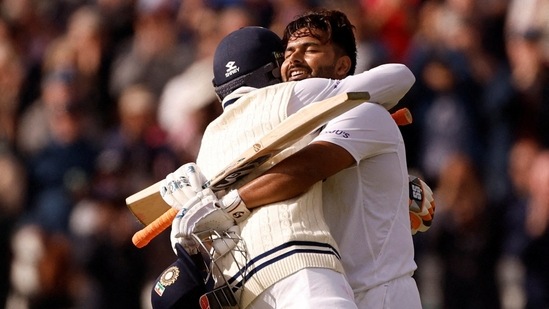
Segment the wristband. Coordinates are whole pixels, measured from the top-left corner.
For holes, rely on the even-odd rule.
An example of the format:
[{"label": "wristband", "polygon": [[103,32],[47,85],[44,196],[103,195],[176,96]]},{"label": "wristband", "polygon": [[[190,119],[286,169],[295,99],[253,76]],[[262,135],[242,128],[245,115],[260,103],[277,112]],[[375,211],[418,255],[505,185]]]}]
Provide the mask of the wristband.
[{"label": "wristband", "polygon": [[250,211],[242,200],[237,190],[236,189],[228,192],[220,201],[220,208],[228,214],[234,219],[237,224],[243,221],[250,215]]}]

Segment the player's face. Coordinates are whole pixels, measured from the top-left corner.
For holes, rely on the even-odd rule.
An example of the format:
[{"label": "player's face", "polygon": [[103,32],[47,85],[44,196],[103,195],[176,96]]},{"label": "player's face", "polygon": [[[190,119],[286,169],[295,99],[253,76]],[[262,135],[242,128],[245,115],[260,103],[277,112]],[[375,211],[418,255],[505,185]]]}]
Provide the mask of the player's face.
[{"label": "player's face", "polygon": [[283,81],[295,81],[313,77],[340,79],[346,77],[336,70],[338,58],[336,54],[335,48],[331,42],[324,42],[310,35],[301,35],[298,37],[294,36],[289,39],[284,56],[284,61],[281,67],[281,73]]}]

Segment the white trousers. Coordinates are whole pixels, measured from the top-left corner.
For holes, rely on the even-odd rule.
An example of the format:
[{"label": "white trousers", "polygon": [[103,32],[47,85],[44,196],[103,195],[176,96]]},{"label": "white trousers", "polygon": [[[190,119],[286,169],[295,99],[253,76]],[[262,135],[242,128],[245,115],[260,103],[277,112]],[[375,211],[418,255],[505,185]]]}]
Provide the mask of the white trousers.
[{"label": "white trousers", "polygon": [[246,309],[269,309],[273,308],[294,309],[321,309],[325,308],[352,309],[358,309],[354,301],[353,293],[344,275],[333,270],[321,268],[308,268],[299,271],[279,281],[261,293]]},{"label": "white trousers", "polygon": [[355,298],[358,308],[363,309],[369,309],[373,308],[380,309],[421,309],[422,307],[420,299],[420,295],[415,280],[410,276],[403,276],[364,292],[355,294]]}]

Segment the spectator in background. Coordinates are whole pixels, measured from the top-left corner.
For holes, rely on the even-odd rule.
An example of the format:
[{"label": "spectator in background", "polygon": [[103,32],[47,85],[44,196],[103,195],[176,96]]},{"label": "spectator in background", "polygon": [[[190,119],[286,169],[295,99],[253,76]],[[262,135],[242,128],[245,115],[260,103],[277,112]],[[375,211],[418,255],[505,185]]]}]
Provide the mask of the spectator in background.
[{"label": "spectator in background", "polygon": [[23,156],[31,156],[44,147],[51,135],[51,128],[48,123],[48,106],[58,104],[62,105],[68,102],[77,103],[79,109],[80,125],[83,127],[81,131],[88,139],[97,142],[101,137],[101,130],[98,115],[91,112],[93,103],[78,100],[82,97],[76,84],[79,79],[75,61],[75,54],[73,46],[66,37],[61,36],[50,44],[46,52],[42,66],[41,92],[39,97],[22,112],[18,130],[17,146]]},{"label": "spectator in background", "polygon": [[18,156],[16,145],[17,127],[20,104],[20,94],[25,72],[23,65],[9,37],[5,23],[0,18],[0,169],[2,176],[0,180],[0,246],[1,250],[0,255],[0,304],[6,304],[10,290],[10,267],[13,254],[10,244],[16,222],[24,207],[26,188],[26,171],[22,161]]},{"label": "spectator in background", "polygon": [[105,28],[104,21],[97,7],[89,5],[80,7],[70,14],[67,24],[67,30],[63,36],[66,40],[71,52],[72,64],[75,76],[75,91],[76,99],[85,107],[87,111],[95,120],[98,132],[97,135],[101,135],[103,130],[113,125],[116,117],[116,104],[109,94],[108,85],[109,71],[111,64],[112,52],[107,49],[109,41],[108,33]]},{"label": "spectator in background", "polygon": [[517,89],[515,100],[517,108],[515,112],[516,127],[514,128],[518,138],[525,136],[530,136],[536,139],[545,147],[549,147],[549,122],[545,120],[549,115],[549,21],[547,14],[549,7],[549,0],[536,0],[534,1],[510,1],[507,12],[506,27],[506,50],[511,69],[513,86]]},{"label": "spectator in background", "polygon": [[[68,217],[73,206],[83,194],[87,192],[90,181],[93,174],[96,155],[96,146],[87,139],[83,131],[83,115],[79,102],[74,101],[73,92],[72,76],[60,73],[55,73],[46,77],[43,87],[43,100],[36,102],[37,107],[41,112],[48,134],[44,144],[38,148],[26,159],[29,176],[28,207],[25,212],[28,220],[41,226],[47,231],[67,233]],[[40,131],[40,123],[31,121],[28,126],[37,125]]]},{"label": "spectator in background", "polygon": [[169,262],[165,257],[170,255],[168,247],[158,246],[164,235],[144,249],[136,249],[131,242],[132,234],[140,227],[138,222],[125,206],[126,197],[150,185],[179,164],[175,154],[166,145],[165,134],[156,124],[156,97],[145,85],[133,85],[124,89],[117,103],[117,118],[119,125],[106,132],[100,149],[90,194],[76,205],[70,219],[70,230],[75,243],[75,262],[82,271],[83,288],[80,302],[92,308],[138,308],[140,304],[140,293],[148,278],[151,281],[164,264]]},{"label": "spectator in background", "polygon": [[526,33],[532,30],[538,30],[541,34],[541,43],[542,53],[545,61],[549,61],[549,20],[547,17],[547,13],[549,9],[549,0],[512,0],[505,6],[506,10],[505,30],[509,34],[515,34]]},{"label": "spectator in background", "polygon": [[100,150],[96,167],[96,180],[94,188],[96,194],[103,196],[109,196],[121,201],[126,197],[152,184],[163,177],[180,164],[174,152],[168,147],[165,133],[157,124],[157,99],[150,89],[143,85],[134,85],[124,89],[117,103],[118,119],[119,125],[105,134]]},{"label": "spectator in background", "polygon": [[125,42],[132,37],[134,33],[133,25],[136,13],[135,6],[136,0],[96,0],[92,5],[96,7],[99,12],[103,20],[104,30],[107,35],[108,41],[106,42],[108,54],[112,54],[121,42]]},{"label": "spectator in background", "polygon": [[515,105],[514,116],[514,126],[515,138],[526,137],[532,137],[538,140],[545,147],[549,146],[549,123],[547,119],[549,116],[549,62],[544,56],[542,46],[543,33],[538,29],[529,29],[528,31],[517,33],[509,33],[506,46],[511,67],[512,83],[516,90],[515,96],[513,97]]},{"label": "spectator in background", "polygon": [[26,204],[17,222],[13,243],[13,260],[11,266],[11,284],[13,295],[9,302],[26,302],[32,308],[69,308],[72,304],[73,296],[69,288],[74,272],[72,268],[72,248],[70,244],[69,217],[75,204],[87,195],[93,174],[96,155],[96,146],[83,134],[84,124],[81,106],[74,99],[73,76],[64,72],[53,72],[44,77],[41,99],[34,103],[39,115],[38,121],[27,123],[29,127],[36,125],[38,130],[44,129],[47,133],[44,142],[25,156],[25,165],[27,177]]},{"label": "spectator in background", "polygon": [[441,308],[452,309],[466,308],[471,309],[500,309],[499,292],[497,284],[496,267],[500,252],[498,236],[492,226],[495,222],[491,220],[484,188],[478,169],[467,156],[455,154],[450,157],[440,172],[438,188],[435,193],[437,197],[437,223],[425,236],[429,238],[430,246],[440,258],[441,264],[441,273],[442,297]]},{"label": "spectator in background", "polygon": [[522,255],[526,271],[525,281],[526,285],[525,289],[527,298],[526,309],[545,308],[549,307],[549,265],[546,260],[549,255],[549,150],[543,149],[535,157],[530,170],[528,181],[529,193],[529,197],[526,210],[526,220],[525,224],[526,230],[529,240]]},{"label": "spectator in background", "polygon": [[549,115],[549,20],[547,16],[549,0],[537,1],[510,1],[507,11],[506,28],[506,50],[511,70],[511,82],[516,91],[513,97],[513,124],[514,142],[510,160],[510,172],[513,182],[514,195],[508,208],[506,226],[515,225],[507,234],[507,254],[513,258],[520,258],[524,272],[523,290],[525,301],[525,308],[543,308],[549,305],[547,297],[549,284],[547,280],[549,274],[546,263],[549,253],[546,249],[548,245],[547,220],[547,149],[549,145],[549,123],[546,119]]},{"label": "spectator in background", "polygon": [[435,55],[427,60],[419,76],[425,88],[424,96],[418,99],[418,107],[415,114],[421,140],[419,157],[423,159],[418,162],[427,182],[436,187],[441,173],[449,164],[449,159],[455,155],[464,154],[476,164],[476,151],[478,151],[479,136],[474,109],[462,90],[456,69],[450,54],[446,53],[440,56]]},{"label": "spectator in background", "polygon": [[200,146],[200,138],[207,125],[221,113],[221,109],[211,83],[213,77],[212,70],[213,62],[210,56],[194,63],[181,74],[170,80],[166,86],[161,97],[159,109],[159,122],[163,129],[168,133],[169,145],[177,154],[181,162],[194,162]]},{"label": "spectator in background", "polygon": [[134,84],[142,84],[150,88],[157,99],[159,97],[164,86],[169,79],[183,71],[195,58],[195,50],[189,45],[179,42],[176,23],[177,2],[166,0],[155,1],[139,0],[136,4],[136,16],[134,26],[135,33],[115,54],[110,77],[110,87],[111,95],[116,98],[121,94],[124,88]]},{"label": "spectator in background", "polygon": [[0,179],[0,248],[4,248],[0,252],[0,304],[5,304],[7,300],[10,287],[10,269],[13,252],[10,244],[16,222],[18,217],[23,211],[26,191],[25,169],[20,159],[4,144],[0,144],[0,171],[2,171],[2,176]]},{"label": "spectator in background", "polygon": [[[117,197],[93,194],[78,203],[71,214],[70,227],[73,255],[72,260],[79,284],[73,287],[75,308],[103,308],[107,309],[124,308],[140,308],[140,294],[150,270],[159,267],[152,262],[163,264],[163,254],[168,254],[153,244],[148,248],[141,250],[133,246],[131,238],[136,229],[137,222],[133,216],[124,206],[124,201]],[[151,252],[155,255],[148,256]]]},{"label": "spectator in background", "polygon": [[50,9],[51,2],[47,1],[21,0],[5,0],[0,3],[0,10],[9,30],[10,36],[16,51],[20,56],[25,70],[24,87],[25,91],[21,94],[21,110],[29,104],[35,100],[40,94],[41,78],[41,70],[44,55],[49,45],[61,32]]},{"label": "spectator in background", "polygon": [[[513,94],[506,63],[487,46],[483,44],[487,23],[486,18],[502,18],[496,14],[502,11],[492,7],[497,1],[489,4],[472,1],[426,1],[421,7],[418,17],[418,27],[409,50],[408,61],[416,74],[421,77],[412,92],[407,103],[414,116],[414,125],[403,128],[406,144],[410,145],[411,167],[418,169],[435,188],[437,207],[442,209],[432,232],[414,238],[416,249],[416,258],[423,269],[433,256],[440,258],[442,308],[496,308],[500,307],[499,288],[496,284],[497,270],[495,266],[501,254],[504,203],[508,202],[510,184],[506,173],[507,153],[512,141],[511,128],[511,98]],[[429,283],[424,272],[417,274],[423,292]],[[502,37],[502,29],[493,27],[490,37]],[[478,241],[468,243],[466,239],[474,239]],[[477,293],[482,288],[483,296]],[[427,303],[432,301],[425,297]]]},{"label": "spectator in background", "polygon": [[[512,99],[514,92],[510,79],[510,71],[505,57],[504,33],[505,7],[500,0],[481,3],[473,0],[452,0],[445,3],[441,8],[438,24],[443,27],[441,40],[448,49],[463,55],[467,66],[467,78],[465,86],[461,91],[473,93],[465,98],[471,102],[471,111],[477,114],[476,124],[481,135],[476,156],[478,160],[479,170],[487,191],[488,204],[494,214],[498,216],[503,213],[504,203],[509,199],[510,183],[509,178],[506,172],[507,162],[507,157],[512,141],[511,113],[512,109]],[[443,25],[444,20],[448,21],[450,26]]]},{"label": "spectator in background", "polygon": [[[541,148],[536,140],[529,138],[522,138],[515,143],[510,154],[510,161],[509,172],[513,181],[514,197],[510,204],[506,222],[509,229],[507,234],[505,251],[507,259],[515,264],[508,263],[507,267],[513,266],[521,270],[524,269],[524,274],[519,273],[515,275],[516,284],[521,284],[519,304],[521,308],[529,309],[538,308],[546,308],[549,304],[549,269],[546,262],[549,255],[549,201],[549,153],[547,148]],[[522,266],[517,265],[518,261],[522,262]],[[507,269],[508,274],[513,269]]]},{"label": "spectator in background", "polygon": [[0,126],[0,148],[6,147],[11,150],[15,149],[17,130],[17,124],[19,116],[20,100],[20,96],[24,75],[24,68],[19,57],[13,47],[10,41],[3,41],[0,38]]},{"label": "spectator in background", "polygon": [[314,0],[287,0],[285,1],[276,1],[272,2],[273,8],[273,13],[272,20],[269,26],[269,28],[280,36],[282,36],[285,28],[295,17],[314,8],[316,6]]},{"label": "spectator in background", "polygon": [[503,279],[502,286],[502,303],[511,308],[525,308],[527,289],[524,270],[526,265],[523,264],[522,255],[529,241],[529,237],[526,230],[526,214],[530,195],[529,180],[533,164],[537,155],[540,151],[540,147],[537,141],[531,138],[520,138],[514,142],[508,154],[508,166],[507,171],[511,181],[511,190],[509,194],[510,197],[505,206],[505,211],[503,221],[506,227],[503,234],[503,243],[501,265],[501,271]]},{"label": "spectator in background", "polygon": [[11,240],[11,250],[13,254],[13,259],[11,263],[10,281],[10,293],[5,308],[53,308],[64,309],[73,308],[74,298],[72,286],[75,272],[72,261],[71,252],[72,248],[66,235],[46,232],[36,224],[28,224],[17,228]]},{"label": "spectator in background", "polygon": [[183,72],[169,80],[163,90],[158,109],[159,122],[162,128],[167,132],[170,145],[177,153],[182,162],[194,162],[199,148],[202,134],[208,124],[219,115],[222,111],[212,85],[213,52],[221,38],[233,31],[245,26],[255,25],[257,21],[248,14],[248,9],[241,6],[233,6],[214,12],[204,6],[203,10],[210,13],[201,15],[202,21],[196,23],[208,26],[197,29],[197,59]]},{"label": "spectator in background", "polygon": [[[432,102],[446,98],[447,104],[452,104],[447,98],[458,102],[453,106],[463,112],[467,103],[472,107],[474,101],[468,99],[475,96],[468,93],[466,86],[470,77],[469,68],[465,55],[458,51],[452,50],[443,43],[449,41],[444,37],[445,31],[442,21],[444,9],[443,3],[428,1],[419,10],[417,30],[414,35],[408,50],[407,63],[416,76],[420,77],[411,91],[403,105],[409,107],[414,117],[414,122],[409,126],[401,128],[404,138],[407,143],[409,168],[416,169],[425,174],[426,181],[436,188],[436,175],[432,167],[428,168],[424,165],[427,163],[431,165],[440,164],[440,158],[435,161],[423,157],[422,153],[428,153],[424,145],[429,142],[426,138],[429,132],[425,126],[430,124],[426,117]],[[460,121],[453,121],[449,123],[453,128],[455,134],[455,126],[464,126],[457,123],[464,120],[465,114],[459,114]],[[450,111],[445,115],[452,117],[455,111]],[[464,147],[463,143],[459,146],[450,145],[450,147]],[[467,137],[461,137],[461,142],[466,141]],[[440,153],[435,155],[440,157]]]},{"label": "spectator in background", "polygon": [[389,62],[404,62],[408,52],[409,45],[415,30],[415,16],[418,9],[418,4],[422,1],[412,0],[395,0],[391,1],[377,0],[359,0],[362,6],[363,19],[366,25],[366,31],[376,36],[387,50]]},{"label": "spectator in background", "polygon": [[506,234],[504,252],[507,255],[515,258],[519,257],[523,250],[528,238],[526,230],[526,213],[530,192],[529,183],[529,179],[535,159],[540,150],[538,142],[530,138],[523,138],[516,141],[513,145],[509,154],[509,163],[508,170],[513,186],[512,197],[507,208],[506,220],[508,229]]},{"label": "spectator in background", "polygon": [[[493,221],[498,221],[500,217],[494,206],[501,206],[507,219],[501,221],[506,233],[505,254],[513,255],[516,269],[518,261],[532,273],[547,254],[535,245],[544,243],[526,234],[525,221],[530,192],[513,182],[512,191],[507,168],[507,156],[515,152],[510,147],[521,148],[523,137],[530,139],[542,150],[549,144],[548,99],[549,20],[546,15],[549,0],[502,0],[480,1],[467,0],[387,1],[375,0],[321,1],[213,0],[112,0],[80,1],[2,0],[0,4],[0,64],[0,138],[8,143],[5,154],[20,163],[42,151],[53,136],[48,121],[49,115],[43,101],[65,101],[64,87],[45,84],[71,76],[80,86],[71,87],[75,96],[88,100],[86,112],[78,116],[86,138],[105,145],[107,136],[111,142],[119,123],[117,101],[121,94],[138,83],[147,86],[157,99],[162,95],[174,102],[180,99],[205,108],[185,112],[192,121],[178,121],[194,129],[177,147],[192,151],[192,145],[181,146],[184,141],[198,140],[201,126],[195,119],[216,113],[178,82],[198,81],[200,75],[190,76],[204,67],[219,32],[237,25],[231,23],[252,17],[253,23],[279,30],[298,14],[311,7],[326,6],[343,9],[350,18],[357,18],[358,68],[373,66],[376,61],[387,62],[400,58],[418,77],[437,51],[451,56],[450,67],[460,95],[471,94],[456,101],[457,111],[441,109],[448,118],[460,117],[461,101],[469,105],[468,112],[477,118],[470,123],[483,129],[478,132],[474,157],[463,158],[478,171]],[[97,179],[94,195],[81,202],[99,203],[97,212],[84,212],[90,216],[110,217],[120,228],[120,235],[114,236],[110,233],[88,234],[101,239],[102,248],[115,248],[112,255],[123,261],[136,252],[113,244],[124,242],[132,226],[123,201],[104,197],[114,192],[121,181],[131,194],[169,168],[156,163],[146,168],[131,190],[130,180],[120,180],[106,153],[93,169]],[[414,124],[401,128],[406,145],[409,166],[421,175],[430,171],[419,164],[425,141],[431,134],[421,135],[423,124],[432,127],[441,122],[441,114],[431,111],[429,121],[425,118],[435,93],[419,77],[417,83],[401,103],[412,110]],[[173,145],[159,146],[151,140],[166,142],[161,132],[151,128],[146,136],[156,136],[128,157],[145,157]],[[435,236],[436,221],[431,233],[414,237],[417,253],[432,249],[430,236]],[[148,261],[158,259],[153,250],[162,251],[153,242],[143,253]],[[6,45],[20,60],[8,61],[2,57]],[[95,262],[108,260],[107,249],[101,253],[94,252]],[[103,274],[118,266],[114,263],[103,269],[97,265],[96,272]],[[438,199],[449,199],[438,194],[453,191],[445,184],[446,189],[435,190]],[[459,243],[448,252],[467,252]],[[476,260],[475,252],[471,249],[467,261]],[[15,212],[2,222],[7,222],[23,212]],[[160,265],[149,271],[155,274],[166,266]],[[526,293],[536,305],[533,289]],[[164,164],[173,164],[173,151]],[[87,298],[89,308],[99,303]],[[177,158],[184,161],[187,156],[178,154]],[[22,210],[31,206],[22,201]],[[164,109],[162,99],[156,108]],[[19,195],[13,187],[9,194]],[[23,173],[32,172],[26,165]],[[225,23],[226,16],[233,26]]]}]

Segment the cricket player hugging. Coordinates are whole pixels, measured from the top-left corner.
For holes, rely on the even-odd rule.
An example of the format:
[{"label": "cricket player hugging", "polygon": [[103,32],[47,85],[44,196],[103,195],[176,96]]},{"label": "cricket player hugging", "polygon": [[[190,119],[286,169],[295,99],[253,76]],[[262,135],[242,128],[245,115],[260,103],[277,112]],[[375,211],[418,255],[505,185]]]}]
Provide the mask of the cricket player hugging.
[{"label": "cricket player hugging", "polygon": [[[292,199],[254,209],[250,216],[239,223],[242,237],[245,241],[250,260],[246,273],[251,274],[245,283],[241,300],[242,309],[246,307],[265,288],[303,268],[310,267],[330,268],[343,273],[336,244],[331,236],[323,217],[321,183],[317,183],[307,193]],[[238,100],[238,108],[227,109],[221,117],[210,126],[205,134],[197,162],[207,179],[214,175],[248,147],[252,143],[285,118],[285,106],[279,102],[288,102],[287,96],[291,89],[291,85],[281,84],[282,85],[260,89]],[[308,144],[313,137],[304,139],[272,158],[270,162],[276,162]],[[246,278],[234,278],[241,285]],[[238,273],[234,269],[228,273]]]}]

